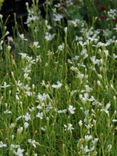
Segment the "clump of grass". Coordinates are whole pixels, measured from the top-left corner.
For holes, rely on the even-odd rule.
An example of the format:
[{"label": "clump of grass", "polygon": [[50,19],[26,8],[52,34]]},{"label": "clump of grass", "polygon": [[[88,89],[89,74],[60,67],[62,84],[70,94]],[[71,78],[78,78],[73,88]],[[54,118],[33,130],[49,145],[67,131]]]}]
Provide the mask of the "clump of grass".
[{"label": "clump of grass", "polygon": [[[0,60],[0,144],[0,154],[3,156],[9,155],[10,156],[14,155],[21,156],[25,155],[29,156],[46,155],[50,156],[58,155],[66,156],[71,155],[75,156],[92,155],[110,155],[115,156],[117,152],[117,141],[116,137],[117,129],[117,79],[116,81],[117,72],[116,68],[117,62],[117,41],[116,37],[117,29],[117,25],[108,25],[107,29],[96,29],[94,25],[89,26],[87,22],[80,18],[68,19],[67,25],[63,23],[64,14],[56,12],[56,8],[53,9],[51,21],[47,18],[46,20],[37,14],[37,5],[33,5],[32,9],[28,8],[29,14],[27,21],[29,33],[24,34],[17,32],[17,36],[14,40],[12,37],[7,37],[7,41],[5,43],[3,38],[0,39],[0,49],[2,53]],[[71,2],[67,7],[75,8]],[[11,50],[11,42],[14,43],[14,48]]]}]

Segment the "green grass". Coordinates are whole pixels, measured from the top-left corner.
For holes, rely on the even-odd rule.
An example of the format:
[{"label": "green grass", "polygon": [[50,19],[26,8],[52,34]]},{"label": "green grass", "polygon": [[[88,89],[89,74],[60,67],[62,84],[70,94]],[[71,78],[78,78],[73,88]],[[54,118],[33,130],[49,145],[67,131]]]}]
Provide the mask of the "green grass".
[{"label": "green grass", "polygon": [[[71,19],[68,18],[68,25],[65,25],[63,19],[56,21],[53,16],[46,20],[39,16],[36,11],[32,14],[33,22],[28,22],[28,27],[29,31],[23,34],[17,31],[17,36],[13,39],[7,36],[7,41],[4,40],[5,33],[4,31],[3,36],[0,41],[0,156],[52,156],[115,156],[117,152],[117,68],[116,70],[117,62],[117,26],[109,15],[108,20],[93,22],[89,21],[85,21],[83,15],[79,13],[83,6],[81,5],[78,16],[72,19],[73,15],[76,11],[70,10],[71,7],[75,9],[75,6],[68,6],[68,10],[70,14]],[[90,9],[92,21],[94,18],[92,14],[92,5]],[[5,31],[3,23],[0,28]],[[12,42],[14,46],[11,50],[10,46]],[[37,6],[34,5],[32,9],[36,10]],[[62,12],[58,13],[61,14],[66,15]],[[107,8],[110,8],[110,3]],[[117,16],[117,9],[116,11],[116,18]]]}]

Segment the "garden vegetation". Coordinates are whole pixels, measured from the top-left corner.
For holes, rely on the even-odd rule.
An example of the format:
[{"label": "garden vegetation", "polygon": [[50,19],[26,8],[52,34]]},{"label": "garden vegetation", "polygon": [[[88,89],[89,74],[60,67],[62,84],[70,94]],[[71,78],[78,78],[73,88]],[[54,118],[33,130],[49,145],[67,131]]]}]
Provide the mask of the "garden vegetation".
[{"label": "garden vegetation", "polygon": [[116,156],[117,152],[117,13],[116,0],[112,2],[110,0],[94,2],[89,0],[83,1],[80,0],[76,1],[68,0],[65,2],[57,3],[53,5],[50,1],[46,1],[46,15],[45,20],[41,15],[36,2],[33,2],[31,9],[26,3],[28,14],[27,20],[25,23],[29,29],[25,32],[21,31],[20,26],[15,20],[12,37],[9,33],[3,21],[3,16],[0,14],[0,27],[1,31],[0,48],[0,156],[97,156]]}]

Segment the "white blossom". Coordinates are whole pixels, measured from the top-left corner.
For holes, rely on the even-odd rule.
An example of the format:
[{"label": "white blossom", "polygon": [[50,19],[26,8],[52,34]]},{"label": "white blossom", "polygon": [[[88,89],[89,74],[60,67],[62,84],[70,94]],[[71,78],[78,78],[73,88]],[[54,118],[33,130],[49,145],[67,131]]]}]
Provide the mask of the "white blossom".
[{"label": "white blossom", "polygon": [[2,86],[0,86],[0,88],[5,88],[3,89],[10,87],[10,85],[5,82],[4,82]]},{"label": "white blossom", "polygon": [[117,123],[117,119],[113,119],[112,121],[113,123]]},{"label": "white blossom", "polygon": [[75,113],[75,109],[77,109],[71,105],[69,105],[68,110],[70,113],[70,114],[74,114]]},{"label": "white blossom", "polygon": [[31,120],[31,117],[29,113],[25,113],[27,114],[23,116],[26,122],[27,121]]},{"label": "white blossom", "polygon": [[54,19],[52,20],[57,21],[61,21],[62,18],[63,20],[63,15],[59,14],[54,14]]},{"label": "white blossom", "polygon": [[0,143],[0,148],[8,147],[7,146],[7,144],[4,144],[1,140]]},{"label": "white blossom", "polygon": [[17,129],[17,133],[20,134],[23,132],[23,127],[20,127]]},{"label": "white blossom", "polygon": [[2,13],[1,15],[0,13],[0,19],[4,18],[3,17]]},{"label": "white blossom", "polygon": [[107,103],[105,107],[106,108],[102,108],[101,111],[104,112],[109,116],[109,109],[111,105],[111,103]]},{"label": "white blossom", "polygon": [[112,145],[110,143],[107,147],[107,151],[110,152],[112,149]]},{"label": "white blossom", "polygon": [[29,123],[27,122],[24,123],[24,127],[26,130],[29,126]]},{"label": "white blossom", "polygon": [[55,36],[55,34],[52,34],[48,32],[46,32],[45,36],[45,40],[49,41],[53,40],[53,39]]},{"label": "white blossom", "polygon": [[41,94],[39,93],[37,96],[37,100],[40,100],[42,102],[48,100],[46,99],[50,99],[49,95],[45,93]]},{"label": "white blossom", "polygon": [[62,44],[58,46],[58,50],[61,51],[63,51],[64,47],[64,43],[62,43]]},{"label": "white blossom", "polygon": [[100,60],[95,57],[97,56],[93,56],[92,55],[91,60],[94,65],[99,64],[100,61],[98,61]]},{"label": "white blossom", "polygon": [[71,134],[74,129],[71,123],[68,123],[66,126],[64,123],[64,127],[66,131],[70,131]]},{"label": "white blossom", "polygon": [[7,110],[3,112],[5,113],[3,114],[11,114],[13,113],[9,110]]},{"label": "white blossom", "polygon": [[60,110],[56,111],[59,113],[57,114],[62,114],[63,112],[63,114],[67,112],[67,109],[62,109],[64,110]]},{"label": "white blossom", "polygon": [[115,19],[117,16],[117,10],[115,9],[110,9],[107,13],[109,18]]},{"label": "white blossom", "polygon": [[92,140],[94,138],[90,135],[85,135],[85,140],[88,141]]},{"label": "white blossom", "polygon": [[17,156],[23,156],[24,149],[22,149],[19,147],[16,152],[13,153]]},{"label": "white blossom", "polygon": [[38,112],[36,116],[38,118],[43,119],[43,113],[42,112]]},{"label": "white blossom", "polygon": [[38,144],[39,146],[39,143],[34,140],[30,139],[28,139],[28,143],[30,143],[35,149]]},{"label": "white blossom", "polygon": [[20,39],[26,41],[28,40],[24,37],[24,34],[19,34]]},{"label": "white blossom", "polygon": [[57,80],[56,84],[54,84],[53,83],[52,88],[58,89],[62,87],[62,83],[58,81]]},{"label": "white blossom", "polygon": [[81,52],[81,57],[82,55],[85,60],[88,56],[88,54],[87,49],[83,48]]},{"label": "white blossom", "polygon": [[82,127],[83,123],[81,119],[79,122],[79,126]]},{"label": "white blossom", "polygon": [[36,48],[40,48],[39,42],[38,41],[34,41],[33,44],[34,47]]}]

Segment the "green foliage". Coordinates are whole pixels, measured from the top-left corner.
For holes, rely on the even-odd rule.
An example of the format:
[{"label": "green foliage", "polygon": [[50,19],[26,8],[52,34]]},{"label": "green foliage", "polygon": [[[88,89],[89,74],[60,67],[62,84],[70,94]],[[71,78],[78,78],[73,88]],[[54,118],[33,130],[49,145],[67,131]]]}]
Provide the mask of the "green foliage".
[{"label": "green foliage", "polygon": [[0,0],[0,10],[2,6],[2,5],[4,1],[5,0]]},{"label": "green foliage", "polygon": [[[43,155],[52,156],[93,156],[97,155],[102,156],[115,156],[117,152],[117,83],[117,38],[117,27],[113,22],[113,17],[116,18],[115,10],[108,10],[107,14],[106,29],[102,22],[100,22],[99,28],[97,23],[86,21],[82,15],[81,12],[82,7],[87,4],[90,18],[95,18],[91,9],[95,6],[88,6],[88,1],[81,5],[81,6],[69,5],[61,11],[61,8],[52,10],[51,17],[51,21],[49,16],[44,19],[38,13],[38,8],[36,4],[32,4],[32,8],[27,7],[29,15],[27,21],[28,31],[24,34],[18,30],[18,25],[14,26],[17,31],[17,36],[13,37],[9,36],[2,20],[1,21],[2,36],[0,42],[0,156],[7,156],[24,155],[31,156],[45,156]],[[67,23],[64,23],[65,14],[63,13],[67,8],[69,16]]]}]

